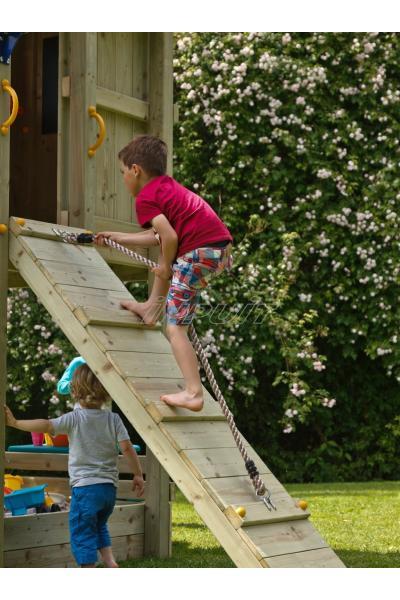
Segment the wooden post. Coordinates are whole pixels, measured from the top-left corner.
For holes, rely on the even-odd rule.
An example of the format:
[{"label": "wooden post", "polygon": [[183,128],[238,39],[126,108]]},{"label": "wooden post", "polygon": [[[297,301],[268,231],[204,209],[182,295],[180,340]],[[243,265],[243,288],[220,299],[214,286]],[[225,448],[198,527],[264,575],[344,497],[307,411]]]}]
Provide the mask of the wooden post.
[{"label": "wooden post", "polygon": [[[0,235],[0,567],[3,567],[4,549],[3,490],[4,464],[5,431],[4,416],[4,406],[6,397],[7,381],[7,302],[8,280],[8,231]],[[9,156],[10,132],[4,136],[0,134],[0,222],[8,227],[9,213]],[[4,121],[8,116],[10,108],[10,99],[7,93],[0,91],[0,122]],[[10,67],[0,63],[0,79],[11,79]]]},{"label": "wooden post", "polygon": [[146,453],[145,520],[144,551],[144,555],[162,558],[170,557],[172,544],[171,539],[171,514],[170,491],[170,480],[167,473],[147,446]]},{"label": "wooden post", "polygon": [[84,227],[93,231],[94,226],[96,187],[96,156],[88,158],[88,148],[96,142],[97,125],[87,112],[90,105],[96,105],[97,53],[97,33],[81,33],[75,32],[70,34],[70,45],[69,66],[70,70],[69,143],[69,183],[68,196],[69,226]]},{"label": "wooden post", "polygon": [[[149,43],[149,133],[159,137],[168,145],[168,154],[167,173],[172,175],[173,131],[173,34],[168,32],[151,32]],[[172,551],[171,530],[171,505],[169,501],[169,476],[147,447],[146,454],[146,497],[145,520],[145,555],[163,557],[170,556]],[[149,259],[158,262],[159,252],[159,247],[150,247],[149,252]],[[154,279],[154,274],[149,271],[148,280],[148,288],[150,294]]]}]

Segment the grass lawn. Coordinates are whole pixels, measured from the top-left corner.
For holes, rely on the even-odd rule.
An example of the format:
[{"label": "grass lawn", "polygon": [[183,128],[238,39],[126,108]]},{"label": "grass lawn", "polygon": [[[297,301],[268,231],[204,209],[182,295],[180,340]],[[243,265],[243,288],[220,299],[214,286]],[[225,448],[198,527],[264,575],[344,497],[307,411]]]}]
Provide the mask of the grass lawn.
[{"label": "grass lawn", "polygon": [[[400,482],[372,482],[367,483],[301,484],[289,484],[285,486],[293,498],[305,498],[308,502],[312,521],[325,540],[335,551],[347,567],[400,567]],[[120,567],[190,567],[209,568],[234,567],[233,563],[181,493],[177,489],[176,500],[173,504],[172,520],[173,534],[172,559],[145,559],[121,562]]]}]

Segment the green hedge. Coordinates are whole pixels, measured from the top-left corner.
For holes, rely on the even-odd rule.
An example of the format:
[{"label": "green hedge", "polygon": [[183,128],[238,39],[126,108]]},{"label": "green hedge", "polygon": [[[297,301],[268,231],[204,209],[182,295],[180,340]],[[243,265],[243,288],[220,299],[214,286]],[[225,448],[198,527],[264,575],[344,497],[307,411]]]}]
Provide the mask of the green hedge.
[{"label": "green hedge", "polygon": [[399,159],[400,39],[396,34],[310,33],[202,33],[177,35],[175,61],[176,100],[180,107],[180,121],[175,130],[175,178],[204,196],[230,228],[235,240],[235,277],[216,280],[207,295],[208,304],[223,302],[237,308],[252,300],[264,303],[267,319],[261,324],[242,322],[238,328],[228,322],[213,325],[207,314],[197,322],[206,340],[210,338],[210,355],[224,382],[224,390],[245,434],[254,441],[273,469],[286,480],[317,481],[399,477],[399,413],[400,349],[398,337],[399,241],[397,204],[400,197]]}]

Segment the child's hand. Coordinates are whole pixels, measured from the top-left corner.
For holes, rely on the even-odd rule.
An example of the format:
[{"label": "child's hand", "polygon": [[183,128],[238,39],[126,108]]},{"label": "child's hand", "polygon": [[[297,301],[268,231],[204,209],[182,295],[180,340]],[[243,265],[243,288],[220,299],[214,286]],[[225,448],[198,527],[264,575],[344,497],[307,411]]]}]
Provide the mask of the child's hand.
[{"label": "child's hand", "polygon": [[5,414],[6,424],[11,427],[15,427],[17,422],[17,421],[8,406],[6,406],[4,408],[5,410]]},{"label": "child's hand", "polygon": [[120,242],[120,233],[118,232],[110,232],[104,231],[106,232],[100,232],[94,235],[94,243],[100,246],[105,246],[105,238],[109,239],[118,243]]},{"label": "child's hand", "polygon": [[139,497],[143,496],[145,483],[142,476],[138,475],[135,475],[132,482],[132,490],[136,492],[138,497]]},{"label": "child's hand", "polygon": [[157,276],[164,280],[170,280],[172,277],[172,270],[170,266],[163,265],[159,265],[151,268],[151,271]]}]

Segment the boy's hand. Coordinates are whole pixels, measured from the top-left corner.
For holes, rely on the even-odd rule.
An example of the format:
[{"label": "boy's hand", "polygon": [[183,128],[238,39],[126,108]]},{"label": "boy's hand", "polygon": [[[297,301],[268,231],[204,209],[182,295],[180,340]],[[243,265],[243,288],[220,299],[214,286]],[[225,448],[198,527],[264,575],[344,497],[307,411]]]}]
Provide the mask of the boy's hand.
[{"label": "boy's hand", "polygon": [[110,232],[104,231],[106,232],[100,232],[94,235],[94,243],[100,246],[104,246],[106,245],[104,240],[107,238],[118,243],[120,243],[120,232]]},{"label": "boy's hand", "polygon": [[145,483],[142,476],[138,475],[135,475],[132,482],[132,490],[136,492],[138,497],[139,497],[143,496]]},{"label": "boy's hand", "polygon": [[151,271],[157,276],[164,280],[170,280],[172,277],[172,270],[170,266],[160,264],[160,265],[151,268]]},{"label": "boy's hand", "polygon": [[12,412],[7,405],[3,408],[5,409],[5,414],[6,424],[11,427],[15,427],[17,422]]}]

